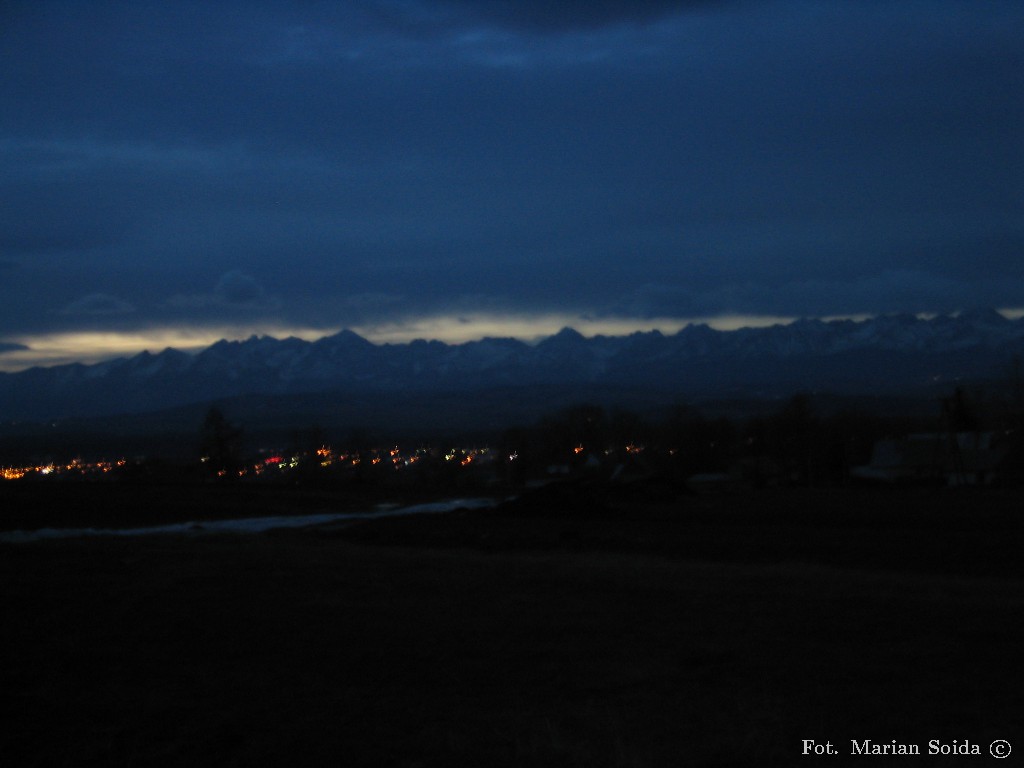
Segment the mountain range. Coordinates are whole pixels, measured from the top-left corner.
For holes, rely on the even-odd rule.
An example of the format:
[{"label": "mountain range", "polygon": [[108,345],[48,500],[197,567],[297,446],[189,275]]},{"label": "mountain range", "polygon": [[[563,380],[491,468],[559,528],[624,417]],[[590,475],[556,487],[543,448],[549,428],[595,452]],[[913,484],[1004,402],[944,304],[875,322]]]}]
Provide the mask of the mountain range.
[{"label": "mountain range", "polygon": [[375,344],[348,330],[313,341],[254,336],[244,341],[222,340],[194,355],[170,348],[90,365],[72,364],[0,374],[0,422],[78,418],[145,412],[244,396],[284,396],[320,393],[352,393],[398,403],[430,393],[466,396],[478,392],[553,387],[585,396],[593,388],[621,388],[631,392],[668,393],[677,398],[724,397],[777,397],[800,391],[825,391],[840,394],[896,394],[947,386],[960,379],[1007,378],[1024,350],[1024,318],[1012,320],[991,309],[922,318],[912,315],[887,315],[861,321],[804,319],[785,325],[724,331],[692,324],[669,336],[656,331],[586,338],[569,327],[532,345],[512,338],[490,338],[459,344],[418,340],[403,344]]}]

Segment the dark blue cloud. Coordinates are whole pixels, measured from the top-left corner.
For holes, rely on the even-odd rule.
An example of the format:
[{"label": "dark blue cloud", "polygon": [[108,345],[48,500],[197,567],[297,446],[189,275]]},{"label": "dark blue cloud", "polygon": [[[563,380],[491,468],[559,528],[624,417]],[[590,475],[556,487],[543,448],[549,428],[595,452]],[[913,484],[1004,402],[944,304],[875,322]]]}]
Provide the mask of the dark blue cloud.
[{"label": "dark blue cloud", "polygon": [[515,29],[558,33],[573,30],[598,28],[614,24],[648,22],[690,10],[703,10],[727,4],[722,0],[566,0],[558,2],[539,0],[440,0],[432,5],[456,9],[475,21],[484,21]]},{"label": "dark blue cloud", "polygon": [[[981,304],[1024,305],[1019,276],[1024,234],[1024,99],[1024,7],[1015,2],[799,3],[701,2],[573,3],[385,0],[355,3],[18,3],[6,5],[0,33],[0,159],[0,337],[43,331],[245,322],[326,327],[448,311],[572,312],[677,317],[733,311],[790,315],[890,311],[934,311]],[[135,312],[65,312],[90,295],[129,301]]]},{"label": "dark blue cloud", "polygon": [[694,281],[687,283],[651,283],[639,286],[595,314],[599,317],[711,317],[721,314],[824,317],[862,314],[952,312],[975,307],[1011,307],[1017,305],[1024,290],[1024,278],[1002,279],[979,278],[968,280],[955,279],[930,272],[893,269],[849,279],[820,277],[780,282],[739,281],[725,284]]},{"label": "dark blue cloud", "polygon": [[94,316],[123,315],[135,312],[135,307],[130,303],[117,297],[102,293],[95,293],[80,297],[62,309],[62,314],[69,315]]}]

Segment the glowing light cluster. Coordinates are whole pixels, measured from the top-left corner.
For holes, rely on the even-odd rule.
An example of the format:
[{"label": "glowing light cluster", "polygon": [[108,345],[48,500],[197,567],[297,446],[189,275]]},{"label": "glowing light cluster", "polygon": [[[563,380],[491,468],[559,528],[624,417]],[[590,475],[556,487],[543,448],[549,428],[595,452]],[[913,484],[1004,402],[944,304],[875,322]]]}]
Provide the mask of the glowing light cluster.
[{"label": "glowing light cluster", "polygon": [[7,480],[17,480],[28,477],[35,476],[47,477],[54,476],[86,476],[101,475],[109,473],[116,467],[124,467],[128,462],[124,459],[113,461],[83,462],[78,458],[66,463],[52,463],[0,468],[0,479]]},{"label": "glowing light cluster", "polygon": [[[399,472],[424,462],[438,461],[456,468],[464,468],[468,471],[488,471],[503,463],[520,461],[520,453],[514,449],[498,454],[487,447],[449,447],[443,450],[422,447],[407,451],[396,445],[387,448],[336,452],[326,444],[315,450],[287,454],[268,449],[261,450],[262,457],[231,469],[219,468],[213,473],[218,477],[237,476],[243,478],[249,477],[278,476],[305,467],[340,473],[353,471],[367,464],[376,472],[390,471]],[[68,462],[6,467],[0,468],[0,480],[18,480],[29,477],[101,476],[127,464],[127,460],[88,462],[76,459]],[[613,462],[644,453],[647,446],[633,443],[597,450],[578,442],[567,451],[569,459],[587,454],[590,462]],[[208,465],[212,457],[201,456],[200,463]],[[676,449],[668,449],[667,453],[672,456]]]}]

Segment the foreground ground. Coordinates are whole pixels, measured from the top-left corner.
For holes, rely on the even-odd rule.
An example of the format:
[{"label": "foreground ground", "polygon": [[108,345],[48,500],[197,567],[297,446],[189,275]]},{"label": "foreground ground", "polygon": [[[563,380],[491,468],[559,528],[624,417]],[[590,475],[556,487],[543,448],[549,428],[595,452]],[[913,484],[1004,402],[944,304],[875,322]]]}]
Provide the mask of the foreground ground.
[{"label": "foreground ground", "polygon": [[[980,745],[982,758],[927,756],[899,763],[937,765],[989,762],[988,743],[1006,738],[1016,749],[1008,764],[1024,753],[1024,580],[1017,492],[776,492],[707,498],[571,489],[491,511],[369,522],[337,528],[252,535],[67,540],[0,546],[0,597],[7,651],[0,659],[1,753],[10,765],[90,765],[601,766],[845,764],[852,739],[927,745],[930,739]],[[832,742],[841,754],[834,758],[801,757],[801,739]]]}]

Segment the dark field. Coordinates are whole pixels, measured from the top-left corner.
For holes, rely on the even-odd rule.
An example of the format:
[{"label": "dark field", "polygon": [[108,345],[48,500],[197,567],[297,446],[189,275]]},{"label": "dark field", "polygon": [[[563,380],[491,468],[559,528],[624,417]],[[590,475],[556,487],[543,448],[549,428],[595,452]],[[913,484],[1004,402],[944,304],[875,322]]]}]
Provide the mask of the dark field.
[{"label": "dark field", "polygon": [[[670,766],[841,764],[869,760],[849,757],[851,739],[919,744],[925,754],[930,739],[979,745],[982,757],[880,758],[903,765],[993,764],[987,745],[998,737],[1014,745],[1010,766],[1024,753],[1024,572],[1021,492],[988,490],[838,491],[780,490],[713,497],[675,496],[660,488],[558,487],[494,510],[380,520],[327,528],[248,535],[71,539],[0,547],[0,591],[5,646],[0,667],[4,729],[0,749],[5,765]],[[26,518],[50,525],[131,525],[210,516],[353,508],[370,501],[321,491],[267,488],[72,486],[3,488],[4,529],[24,527]],[[833,742],[838,757],[801,757],[801,739]]]}]

